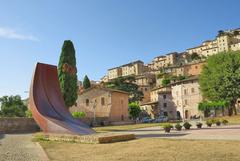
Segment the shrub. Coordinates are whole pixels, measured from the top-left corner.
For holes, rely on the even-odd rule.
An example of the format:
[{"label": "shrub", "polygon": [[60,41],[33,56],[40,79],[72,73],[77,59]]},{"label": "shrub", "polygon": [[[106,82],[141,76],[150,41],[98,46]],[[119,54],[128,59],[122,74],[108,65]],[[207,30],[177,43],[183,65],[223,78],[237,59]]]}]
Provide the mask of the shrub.
[{"label": "shrub", "polygon": [[83,112],[72,112],[72,116],[75,118],[82,118],[86,116],[87,115]]},{"label": "shrub", "polygon": [[182,127],[182,124],[181,126],[178,122],[175,126],[175,127],[177,131],[181,131]]},{"label": "shrub", "polygon": [[185,122],[183,125],[185,129],[188,129],[186,130],[190,129],[191,125],[192,126],[189,122]]},{"label": "shrub", "polygon": [[213,122],[213,120],[212,119],[208,119],[206,122],[207,126],[210,127],[212,126]]},{"label": "shrub", "polygon": [[214,121],[217,126],[220,126],[221,125],[221,121],[218,119],[217,119]]},{"label": "shrub", "polygon": [[32,112],[30,110],[26,110],[28,111],[25,111],[25,116],[28,118],[32,118]]},{"label": "shrub", "polygon": [[168,124],[164,124],[163,127],[166,133],[167,132],[168,132],[168,134],[173,127],[172,124],[166,123]]},{"label": "shrub", "polygon": [[225,125],[229,123],[228,120],[224,119],[222,121],[223,125]]},{"label": "shrub", "polygon": [[202,124],[203,125],[201,122],[197,122],[196,124],[197,128],[202,128]]}]

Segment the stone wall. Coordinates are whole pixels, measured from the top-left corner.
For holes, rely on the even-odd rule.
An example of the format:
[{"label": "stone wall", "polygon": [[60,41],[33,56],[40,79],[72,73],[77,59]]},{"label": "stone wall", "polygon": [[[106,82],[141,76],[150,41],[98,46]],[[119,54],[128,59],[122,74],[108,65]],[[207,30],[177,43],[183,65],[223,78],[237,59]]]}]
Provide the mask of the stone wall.
[{"label": "stone wall", "polygon": [[33,118],[0,118],[0,133],[21,133],[34,132],[39,131],[39,127],[38,126],[34,120]]}]

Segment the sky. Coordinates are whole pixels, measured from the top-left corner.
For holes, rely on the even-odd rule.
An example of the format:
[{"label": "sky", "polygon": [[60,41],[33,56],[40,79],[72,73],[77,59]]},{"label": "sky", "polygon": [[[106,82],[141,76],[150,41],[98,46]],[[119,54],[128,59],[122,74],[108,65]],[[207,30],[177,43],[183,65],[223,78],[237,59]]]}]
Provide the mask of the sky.
[{"label": "sky", "polygon": [[240,4],[240,0],[149,0],[47,0],[0,0],[0,96],[9,95],[20,95],[24,98],[27,98],[33,71],[37,62],[39,62],[57,65],[64,40],[72,40],[76,51],[78,74],[78,79],[82,80],[85,74],[92,80],[98,80],[107,73],[107,69],[131,62],[132,61],[141,60],[148,64],[154,57],[176,51],[181,52],[189,48],[199,45],[202,41],[215,38],[217,31],[222,30],[240,28],[240,23],[239,8]]}]

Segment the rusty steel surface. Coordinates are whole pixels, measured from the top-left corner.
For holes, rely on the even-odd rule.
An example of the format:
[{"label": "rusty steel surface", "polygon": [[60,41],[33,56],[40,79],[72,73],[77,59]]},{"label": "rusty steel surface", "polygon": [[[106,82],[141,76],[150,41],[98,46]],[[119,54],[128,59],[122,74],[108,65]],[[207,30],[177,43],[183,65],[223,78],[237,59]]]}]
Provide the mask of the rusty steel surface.
[{"label": "rusty steel surface", "polygon": [[35,71],[33,75],[32,81],[30,89],[29,104],[34,119],[43,131],[47,133],[59,133],[74,134],[78,134],[82,135],[95,133],[95,131],[91,129],[88,125],[78,120],[73,118],[71,114],[66,107],[60,90],[60,86],[57,73],[57,67],[52,65],[37,63]]}]

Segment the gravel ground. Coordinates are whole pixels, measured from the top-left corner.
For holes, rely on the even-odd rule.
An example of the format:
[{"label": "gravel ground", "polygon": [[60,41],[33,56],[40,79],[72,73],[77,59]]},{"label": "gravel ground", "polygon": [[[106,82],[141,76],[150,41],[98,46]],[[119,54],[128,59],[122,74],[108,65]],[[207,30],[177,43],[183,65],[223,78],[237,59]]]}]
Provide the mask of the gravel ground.
[{"label": "gravel ground", "polygon": [[41,147],[38,146],[37,143],[31,141],[32,137],[32,134],[0,134],[0,161],[43,161],[47,159],[43,159],[44,154],[41,148]]}]

